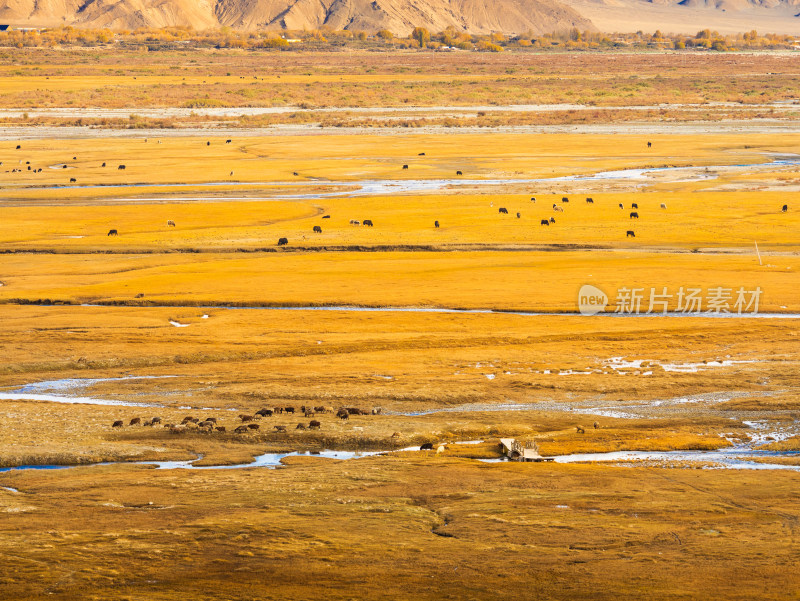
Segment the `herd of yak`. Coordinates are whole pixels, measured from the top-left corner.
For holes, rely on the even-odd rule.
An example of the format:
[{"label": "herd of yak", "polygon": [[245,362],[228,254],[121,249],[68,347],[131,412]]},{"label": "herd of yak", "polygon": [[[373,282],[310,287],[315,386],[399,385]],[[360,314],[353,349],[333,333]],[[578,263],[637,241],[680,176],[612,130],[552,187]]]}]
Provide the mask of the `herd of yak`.
[{"label": "herd of yak", "polygon": [[[364,225],[370,227],[374,225],[371,219],[364,219],[363,221],[355,220],[350,220],[350,225]],[[540,220],[540,226],[549,226],[555,223],[555,216]],[[289,244],[288,238],[280,237],[276,246],[285,246]],[[630,211],[629,219],[638,219],[639,215],[637,211]],[[317,233],[322,233],[321,225],[314,225],[312,232]],[[118,229],[110,229],[107,236],[118,236]],[[28,171],[41,172],[41,168],[33,170],[28,160],[26,163]],[[562,208],[554,203],[552,207],[555,212],[563,212]],[[635,237],[635,232],[631,230],[626,230],[626,237]],[[499,207],[499,214],[508,214],[507,208]],[[175,221],[169,220],[166,226],[175,227]],[[593,198],[587,197],[586,204],[594,204]],[[126,170],[126,165],[118,164],[118,170]],[[560,202],[569,203],[569,197],[563,197]],[[783,205],[781,209],[784,213],[788,211],[788,205]],[[434,223],[434,228],[440,228],[440,223],[437,219]],[[631,209],[638,209],[637,203],[632,203]],[[407,170],[410,165],[404,164],[401,169]],[[76,178],[70,178],[70,183],[77,183]],[[521,219],[521,213],[516,211],[516,217]],[[462,176],[463,172],[459,170],[455,175]],[[323,220],[331,217],[329,215],[322,215]],[[233,140],[229,139],[224,142],[229,145]],[[535,196],[530,198],[531,202],[536,202]],[[666,209],[666,205],[662,203],[660,209]],[[20,150],[22,145],[17,145],[15,149]],[[106,162],[102,162],[101,167],[106,167]],[[647,147],[651,148],[651,143],[647,141]],[[294,176],[299,176],[299,172],[293,172]],[[624,209],[623,204],[619,203],[619,208]],[[68,164],[63,164],[62,168],[66,169]],[[23,171],[15,168],[12,172]],[[211,142],[207,141],[205,145],[210,146]],[[418,156],[425,156],[424,151]],[[77,161],[77,156],[72,158]]]},{"label": "herd of yak", "polygon": [[[154,417],[150,419],[135,417],[128,421],[128,426],[163,427],[174,433],[180,433],[194,430],[208,433],[219,432],[224,433],[228,431],[224,425],[218,425],[217,417],[207,417],[202,419],[187,414],[179,424],[163,423],[161,417]],[[238,434],[252,433],[260,429],[260,425],[254,422],[280,414],[295,415],[296,411],[294,406],[261,408],[252,414],[238,414],[239,424],[232,431]],[[347,420],[352,415],[379,415],[382,409],[377,407],[370,410],[366,410],[354,407],[343,407],[337,410],[332,407],[318,406],[313,407],[304,405],[300,407],[299,412],[306,418],[313,417],[319,414],[335,414],[340,420]],[[301,422],[296,425],[295,430],[320,430],[322,425],[319,420],[313,419],[307,425]],[[113,421],[112,428],[122,428],[126,425],[124,420]],[[276,432],[287,432],[287,426],[279,424],[273,426]]]}]

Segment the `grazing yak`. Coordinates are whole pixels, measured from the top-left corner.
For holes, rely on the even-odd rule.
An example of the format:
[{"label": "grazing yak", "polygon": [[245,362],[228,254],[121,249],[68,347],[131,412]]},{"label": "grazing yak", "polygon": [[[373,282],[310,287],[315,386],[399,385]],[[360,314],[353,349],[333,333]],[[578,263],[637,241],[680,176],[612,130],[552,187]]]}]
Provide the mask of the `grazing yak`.
[{"label": "grazing yak", "polygon": [[596,420],[593,424],[594,429],[598,429],[599,428],[599,424]]},{"label": "grazing yak", "polygon": [[70,178],[70,183],[75,183],[77,182],[76,178]]},{"label": "grazing yak", "polygon": [[256,431],[257,430],[260,428],[259,424],[251,423],[247,425],[247,428],[250,430]]},{"label": "grazing yak", "polygon": [[427,443],[423,443],[420,447],[420,450],[432,450],[433,448],[433,443],[429,442],[425,442]]},{"label": "grazing yak", "polygon": [[21,145],[17,145],[16,148],[17,149],[21,149]]},{"label": "grazing yak", "polygon": [[457,176],[461,176],[463,175],[462,171],[458,170],[456,173]]},{"label": "grazing yak", "polygon": [[351,218],[350,223],[350,225],[358,226],[361,225],[359,221],[357,220],[352,220]]},{"label": "grazing yak", "polygon": [[637,203],[632,203],[631,206],[632,209],[637,209],[639,208]]},{"label": "grazing yak", "polygon": [[434,223],[434,227],[437,228],[441,227],[440,226],[440,224],[438,220],[437,219]]},{"label": "grazing yak", "polygon": [[549,221],[550,221],[551,224],[555,224],[555,218],[553,217],[551,217]]},{"label": "grazing yak", "polygon": [[651,143],[649,140],[647,143],[647,147],[650,148],[651,148]]},{"label": "grazing yak", "polygon": [[638,213],[636,212],[631,212],[630,215],[630,219],[638,219],[639,217]]},{"label": "grazing yak", "polygon": [[329,219],[330,217],[330,215],[324,215],[323,214],[322,219]]},{"label": "grazing yak", "polygon": [[176,227],[176,225],[174,221],[172,220],[168,220],[167,222],[167,226],[170,227]]},{"label": "grazing yak", "polygon": [[502,214],[508,214],[508,210],[506,208],[502,207],[499,208],[499,213]]},{"label": "grazing yak", "polygon": [[315,226],[317,225],[313,226],[313,232],[316,233],[322,233],[322,228],[319,226]]},{"label": "grazing yak", "polygon": [[108,232],[107,236],[116,236],[118,235],[118,231],[116,229],[112,229]]},{"label": "grazing yak", "polygon": [[288,406],[284,407],[284,412],[288,414],[294,414],[295,412],[295,408],[292,406]]},{"label": "grazing yak", "polygon": [[362,222],[364,226],[373,227],[374,224],[373,223],[371,219],[366,219],[362,221]]},{"label": "grazing yak", "polygon": [[232,140],[231,139],[227,139],[225,143],[228,144],[232,143]]},{"label": "grazing yak", "polygon": [[226,427],[224,426],[216,426],[215,429],[218,432],[226,432]]},{"label": "grazing yak", "polygon": [[626,237],[635,237],[635,234],[633,230],[628,230],[626,233]]},{"label": "grazing yak", "polygon": [[620,204],[618,205],[620,209],[624,209],[624,207],[622,203],[618,203]]},{"label": "grazing yak", "polygon": [[586,203],[589,204],[593,204],[593,198],[589,197],[586,198]]},{"label": "grazing yak", "polygon": [[345,420],[349,419],[350,414],[346,409],[342,408],[337,411],[337,412],[336,416],[341,419]]},{"label": "grazing yak", "polygon": [[535,203],[536,202],[536,198],[535,197],[531,197],[530,201]]},{"label": "grazing yak", "polygon": [[306,426],[302,423],[298,423],[295,429],[298,430],[306,430]]},{"label": "grazing yak", "polygon": [[250,430],[249,429],[246,425],[239,425],[241,426],[237,426],[234,430],[234,432],[240,434],[246,433]]},{"label": "grazing yak", "polygon": [[254,417],[252,415],[244,414],[240,414],[238,417],[243,423],[253,421]]},{"label": "grazing yak", "polygon": [[287,431],[285,425],[275,425],[274,428],[276,432],[277,433],[281,432],[285,433]]},{"label": "grazing yak", "polygon": [[273,410],[265,408],[261,409],[255,413],[255,415],[263,417],[271,417],[273,414]]},{"label": "grazing yak", "polygon": [[101,166],[102,167],[106,167],[106,162],[103,162]]},{"label": "grazing yak", "polygon": [[516,216],[518,219],[521,218],[521,214],[522,213],[518,212],[517,211]]},{"label": "grazing yak", "polygon": [[404,164],[402,167],[403,170],[407,170],[409,168],[408,164]]},{"label": "grazing yak", "polygon": [[311,420],[309,423],[308,429],[314,429],[318,430],[321,429],[321,422],[317,420]]},{"label": "grazing yak", "polygon": [[782,208],[782,212],[784,212],[784,213],[788,211],[788,205],[784,204]]},{"label": "grazing yak", "polygon": [[549,220],[545,219],[542,219],[541,221],[541,225],[544,226],[549,226],[550,224]]},{"label": "grazing yak", "polygon": [[280,238],[279,239],[277,245],[280,246],[284,246],[288,244],[288,239],[284,237]]},{"label": "grazing yak", "polygon": [[667,209],[667,207],[665,203],[661,203],[660,206],[661,209]]},{"label": "grazing yak", "polygon": [[418,156],[424,156],[427,154],[424,152],[420,152],[422,153],[418,153]]},{"label": "grazing yak", "polygon": [[125,170],[127,165],[121,164],[119,165],[118,166],[118,170]]},{"label": "grazing yak", "polygon": [[586,433],[583,427],[579,425],[580,426],[576,426],[576,432],[582,434]]},{"label": "grazing yak", "polygon": [[114,422],[113,421],[112,428],[120,428],[124,426],[124,424],[123,420],[118,420]]},{"label": "grazing yak", "polygon": [[132,418],[129,423],[130,426],[141,424],[141,418],[137,417],[136,418]]},{"label": "grazing yak", "polygon": [[568,203],[569,201],[568,197],[562,197],[561,202],[564,203]]}]

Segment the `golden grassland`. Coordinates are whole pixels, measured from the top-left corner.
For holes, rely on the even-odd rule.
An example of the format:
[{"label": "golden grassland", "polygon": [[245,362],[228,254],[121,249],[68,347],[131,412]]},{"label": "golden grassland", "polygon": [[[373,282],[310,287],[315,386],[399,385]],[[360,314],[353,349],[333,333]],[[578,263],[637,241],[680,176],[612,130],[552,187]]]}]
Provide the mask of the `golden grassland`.
[{"label": "golden grassland", "polygon": [[791,533],[796,521],[796,474],[528,464],[485,464],[427,455],[419,457],[375,457],[346,462],[293,457],[284,469],[204,472],[154,471],[145,467],[77,468],[66,475],[40,472],[5,474],[4,482],[21,492],[0,491],[2,519],[0,542],[6,567],[1,577],[5,596],[18,599],[173,599],[188,596],[205,599],[401,599],[490,599],[499,595],[532,598],[635,598],[785,599],[797,589],[796,544]]},{"label": "golden grassland", "polygon": [[[203,305],[364,305],[576,312],[580,285],[596,284],[613,299],[619,287],[762,288],[761,311],[797,312],[796,166],[762,166],[770,152],[797,153],[797,136],[459,136],[320,136],[184,139],[25,140],[0,144],[0,394],[30,383],[71,378],[100,378],[56,394],[144,404],[149,406],[72,405],[13,397],[0,401],[0,466],[196,458],[206,467],[246,463],[262,453],[330,449],[390,450],[427,442],[447,444],[442,453],[405,452],[348,461],[288,456],[279,469],[156,470],[146,465],[83,466],[66,470],[0,472],[0,499],[0,596],[12,599],[495,599],[498,595],[558,599],[789,599],[797,595],[796,472],[692,469],[678,461],[671,467],[479,463],[498,456],[498,437],[534,439],[544,455],[625,450],[717,449],[750,438],[753,420],[787,432],[798,420],[798,320],[637,317],[228,308]],[[670,165],[691,166],[688,176],[715,175],[701,180],[666,174],[648,182],[519,183],[422,193],[325,197],[335,180],[447,178],[528,179]],[[295,430],[313,418],[283,414],[259,420],[257,432],[234,434],[239,416],[268,406],[381,407],[380,415],[316,414],[321,430]],[[226,433],[127,425],[130,418],[157,416],[165,423],[214,416]],[[307,191],[316,198],[262,199]],[[350,222],[372,218],[373,228],[350,226]],[[525,404],[521,411],[497,410],[501,404]],[[553,214],[557,222],[545,229],[538,221]],[[761,266],[752,249],[755,240],[763,251]],[[797,449],[796,437],[775,448]],[[636,201],[640,219],[627,216]]]},{"label": "golden grassland", "polygon": [[722,102],[753,104],[795,99],[800,81],[790,54],[654,54],[464,53],[448,54],[389,52],[302,52],[289,55],[228,50],[200,52],[130,52],[105,49],[73,50],[0,50],[0,73],[4,74],[0,106],[15,108],[71,107],[200,107],[309,106],[313,107],[478,105],[498,103],[498,98],[515,104],[576,103],[597,106],[617,106]]}]

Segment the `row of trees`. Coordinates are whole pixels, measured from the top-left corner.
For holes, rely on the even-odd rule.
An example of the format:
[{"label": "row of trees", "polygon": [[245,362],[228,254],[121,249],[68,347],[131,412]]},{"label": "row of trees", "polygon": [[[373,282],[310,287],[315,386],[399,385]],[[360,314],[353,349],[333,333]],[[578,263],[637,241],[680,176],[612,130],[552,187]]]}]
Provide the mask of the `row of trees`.
[{"label": "row of trees", "polygon": [[115,44],[124,47],[146,47],[151,50],[184,46],[226,48],[285,50],[293,48],[333,49],[338,47],[361,48],[454,49],[499,52],[506,50],[601,50],[625,48],[642,49],[655,48],[680,50],[691,49],[723,51],[736,50],[799,48],[798,42],[791,36],[770,34],[761,35],[754,31],[733,35],[723,35],[707,29],[700,31],[694,36],[645,32],[609,34],[576,29],[539,35],[531,33],[510,36],[499,33],[484,35],[469,34],[451,27],[435,34],[422,27],[415,27],[407,37],[400,37],[385,29],[372,34],[363,31],[312,30],[275,32],[271,31],[243,32],[227,28],[205,31],[197,31],[184,27],[111,31],[61,27],[41,30],[10,30],[0,33],[0,46],[12,47],[99,46]]}]

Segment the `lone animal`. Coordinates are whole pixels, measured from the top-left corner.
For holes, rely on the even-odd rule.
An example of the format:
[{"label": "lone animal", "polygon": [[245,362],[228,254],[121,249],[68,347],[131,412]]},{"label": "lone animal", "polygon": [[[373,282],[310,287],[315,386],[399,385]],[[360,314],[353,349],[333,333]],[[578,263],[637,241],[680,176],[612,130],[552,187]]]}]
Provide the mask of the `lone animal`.
[{"label": "lone animal", "polygon": [[342,408],[340,409],[339,409],[336,415],[339,419],[345,420],[349,419],[349,413],[346,409]]},{"label": "lone animal", "polygon": [[587,197],[586,199],[586,203],[589,204],[593,204],[593,198]]},{"label": "lone animal", "polygon": [[638,204],[636,203],[632,203],[631,208],[634,209],[638,209]]},{"label": "lone animal", "polygon": [[283,246],[288,244],[288,239],[284,237],[280,238],[279,239],[277,245],[279,246]]},{"label": "lone animal", "polygon": [[116,236],[118,235],[118,231],[116,229],[112,229],[108,232],[107,236]]},{"label": "lone animal", "polygon": [[373,227],[374,225],[371,219],[366,219],[362,222],[364,226]]},{"label": "lone animal", "polygon": [[624,209],[624,207],[622,203],[619,203],[619,207],[620,209]]},{"label": "lone animal", "polygon": [[660,206],[661,209],[666,209],[667,207],[665,203],[661,203]]},{"label": "lone animal", "polygon": [[259,429],[260,428],[259,424],[251,423],[247,425],[247,428],[254,431]]},{"label": "lone animal", "polygon": [[541,221],[541,225],[544,226],[549,226],[550,224],[549,220],[545,219],[542,219]]},{"label": "lone animal", "polygon": [[70,183],[75,183],[77,182],[76,178],[70,178]]},{"label": "lone animal", "polygon": [[237,426],[234,430],[235,433],[244,434],[242,433],[247,433],[249,430],[247,426],[245,425],[239,425],[241,426]]},{"label": "lone animal", "polygon": [[434,227],[437,228],[441,227],[440,226],[440,224],[438,220],[437,219],[434,223]]},{"label": "lone animal", "polygon": [[321,422],[317,420],[311,420],[309,423],[308,429],[314,429],[318,430],[321,429]]},{"label": "lone animal", "polygon": [[639,216],[637,212],[631,212],[630,215],[630,219],[638,219]]},{"label": "lone animal", "polygon": [[521,218],[521,213],[519,212],[517,212],[516,215],[517,218]]},{"label": "lone animal", "polygon": [[285,407],[284,408],[284,412],[294,414],[295,410],[296,409],[292,406],[287,406]]},{"label": "lone animal", "polygon": [[599,424],[596,420],[593,424],[594,429],[598,429],[599,428]]},{"label": "lone animal", "polygon": [[240,414],[238,417],[240,418],[243,423],[253,421],[254,417],[251,415],[244,414]]},{"label": "lone animal", "polygon": [[462,171],[458,170],[456,173],[457,176],[459,176],[463,175]]},{"label": "lone animal", "polygon": [[374,407],[373,409],[372,407],[371,414],[374,415],[378,415],[382,413],[382,408],[380,407]]},{"label": "lone animal", "polygon": [[174,221],[170,220],[167,221],[167,226],[170,227],[176,227],[176,225]]},{"label": "lone animal", "polygon": [[314,226],[313,228],[313,232],[316,233],[322,233],[322,228],[319,226]]},{"label": "lone animal", "polygon": [[535,203],[536,202],[536,198],[535,197],[531,197],[530,201]]},{"label": "lone animal", "polygon": [[130,426],[141,424],[141,418],[137,417],[136,418],[132,418],[129,423]]},{"label": "lone animal", "polygon": [[562,197],[561,202],[564,203],[568,203],[569,201],[568,197]]},{"label": "lone animal", "polygon": [[305,430],[306,428],[306,426],[304,424],[300,423],[298,423],[295,429],[300,430]]},{"label": "lone animal", "polygon": [[427,442],[425,443],[424,443],[420,446],[420,450],[432,450],[433,448],[433,443]]},{"label": "lone animal", "polygon": [[258,415],[264,417],[271,417],[273,414],[273,410],[265,408],[260,409],[262,410],[257,411],[255,415]]},{"label": "lone animal", "polygon": [[225,143],[228,144],[232,143],[232,140],[231,139],[227,139]]},{"label": "lone animal", "polygon": [[350,224],[352,225],[359,226],[360,224],[361,223],[357,220],[350,220]]},{"label": "lone animal", "polygon": [[210,146],[210,141],[207,141],[207,146]]},{"label": "lone animal", "polygon": [[404,164],[402,168],[402,169],[406,170],[410,167],[406,164]]},{"label": "lone animal", "polygon": [[293,171],[293,175],[295,176],[299,176],[299,173],[295,171],[294,173]]},{"label": "lone animal", "polygon": [[216,431],[221,432],[226,432],[226,427],[224,426],[216,426],[215,429]]},{"label": "lone animal", "polygon": [[114,422],[113,421],[112,428],[120,428],[124,426],[124,424],[123,420],[118,420]]},{"label": "lone animal", "polygon": [[649,140],[647,143],[647,147],[650,148],[651,148],[651,143]]},{"label": "lone animal", "polygon": [[277,433],[278,432],[286,432],[286,426],[284,425],[275,425],[274,427]]},{"label": "lone animal", "polygon": [[101,166],[102,167],[106,167],[106,163],[104,161]]},{"label": "lone animal", "polygon": [[576,426],[576,429],[577,433],[584,434],[585,432],[584,428],[581,426]]},{"label": "lone animal", "polygon": [[551,224],[555,224],[555,220],[554,217],[551,217],[550,220],[549,220]]},{"label": "lone animal", "polygon": [[633,230],[627,230],[626,235],[626,237],[635,237],[635,234]]},{"label": "lone animal", "polygon": [[782,208],[782,212],[784,212],[784,213],[788,211],[788,205],[784,204]]},{"label": "lone animal", "polygon": [[422,153],[418,153],[418,156],[424,156],[427,154],[424,152],[420,152]]},{"label": "lone animal", "polygon": [[506,208],[502,207],[499,208],[499,213],[502,214],[508,214],[508,210]]},{"label": "lone animal", "polygon": [[217,418],[213,417],[209,417],[205,418],[204,422],[211,422],[215,424],[217,423]]},{"label": "lone animal", "polygon": [[329,219],[330,217],[330,215],[324,215],[323,214],[322,219]]},{"label": "lone animal", "polygon": [[121,164],[119,165],[118,166],[118,170],[125,170],[127,165]]},{"label": "lone animal", "polygon": [[21,145],[17,145],[16,148],[17,149],[21,149]]}]

